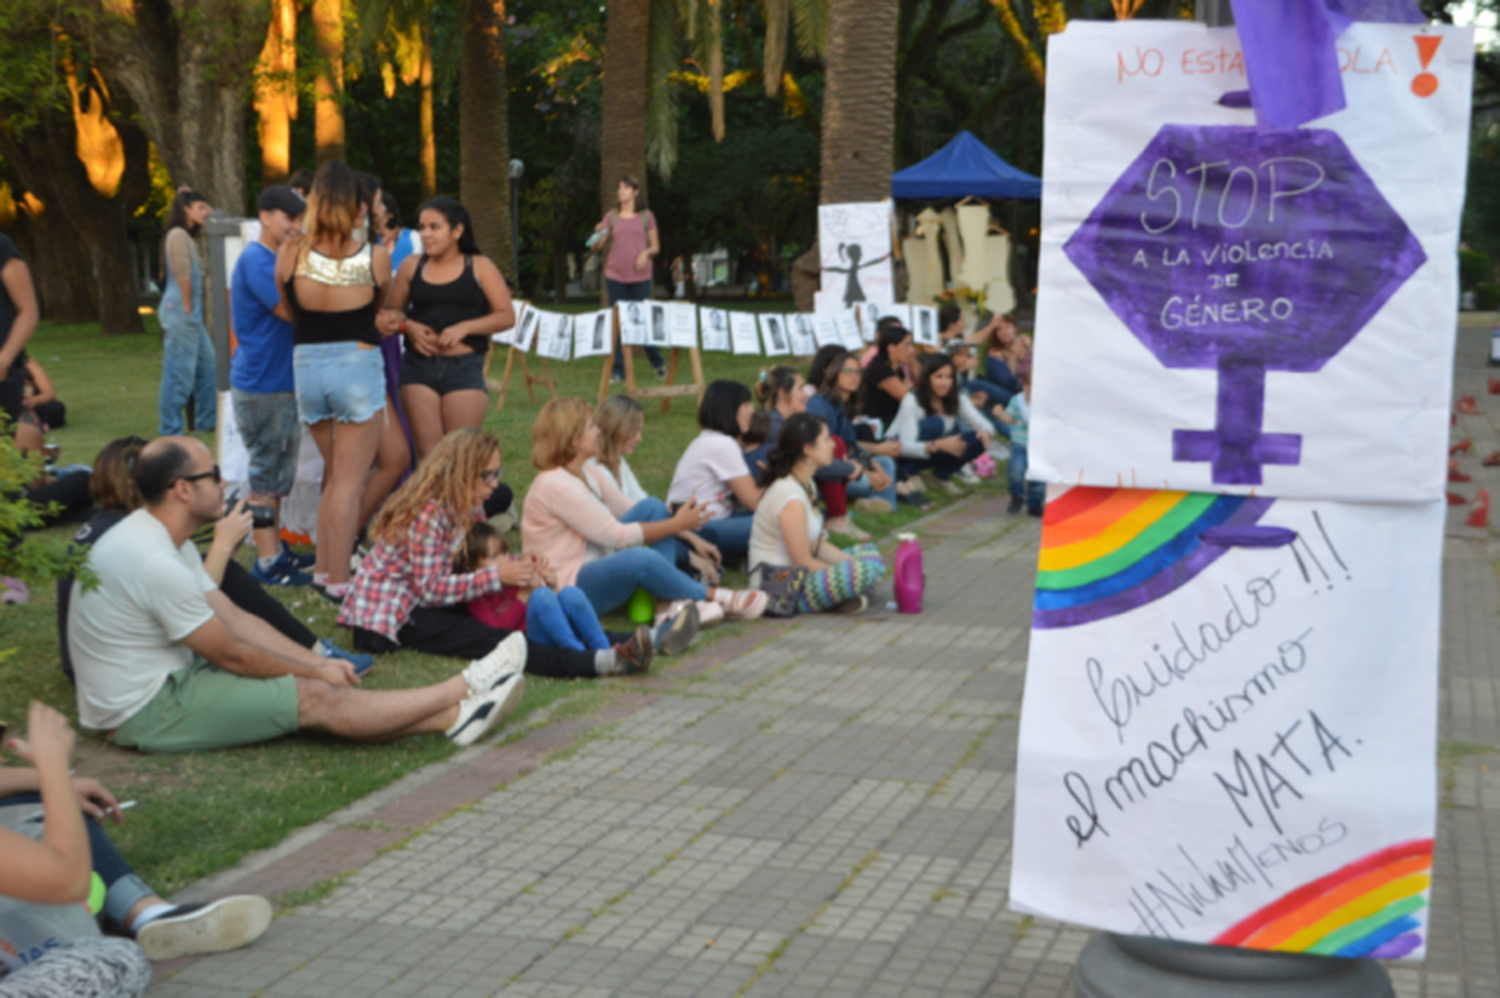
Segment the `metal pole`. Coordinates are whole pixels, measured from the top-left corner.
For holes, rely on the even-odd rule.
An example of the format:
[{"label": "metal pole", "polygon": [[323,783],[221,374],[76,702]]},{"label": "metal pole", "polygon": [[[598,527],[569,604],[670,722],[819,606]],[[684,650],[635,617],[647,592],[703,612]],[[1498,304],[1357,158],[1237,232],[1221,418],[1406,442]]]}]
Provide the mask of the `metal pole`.
[{"label": "metal pole", "polygon": [[[1322,998],[1396,998],[1388,972],[1374,960],[1324,957],[1187,943],[1158,938],[1100,932],[1085,947],[1072,971],[1077,998]],[[1230,0],[1196,0],[1196,18],[1214,28],[1234,24]]]}]

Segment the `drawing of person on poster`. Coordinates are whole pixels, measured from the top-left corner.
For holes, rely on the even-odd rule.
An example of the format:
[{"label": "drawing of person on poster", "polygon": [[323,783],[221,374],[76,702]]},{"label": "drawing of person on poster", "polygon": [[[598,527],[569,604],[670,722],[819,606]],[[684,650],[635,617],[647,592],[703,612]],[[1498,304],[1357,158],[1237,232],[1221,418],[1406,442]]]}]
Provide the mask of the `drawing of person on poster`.
[{"label": "drawing of person on poster", "polygon": [[602,312],[597,315],[595,320],[592,341],[592,351],[596,354],[602,354],[605,350],[605,336],[606,324],[609,318],[609,312]]},{"label": "drawing of person on poster", "polygon": [[667,343],[666,318],[665,307],[659,304],[651,306],[650,312],[651,318],[651,338],[653,343],[664,345]]}]

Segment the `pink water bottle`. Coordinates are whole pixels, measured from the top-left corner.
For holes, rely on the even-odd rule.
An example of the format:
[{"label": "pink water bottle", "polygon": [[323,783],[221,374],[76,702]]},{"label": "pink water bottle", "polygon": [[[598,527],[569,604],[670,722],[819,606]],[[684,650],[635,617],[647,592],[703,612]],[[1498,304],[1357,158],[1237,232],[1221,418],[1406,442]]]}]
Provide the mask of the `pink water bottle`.
[{"label": "pink water bottle", "polygon": [[897,534],[899,543],[895,553],[893,587],[899,612],[906,614],[920,613],[925,582],[921,549],[915,533]]}]

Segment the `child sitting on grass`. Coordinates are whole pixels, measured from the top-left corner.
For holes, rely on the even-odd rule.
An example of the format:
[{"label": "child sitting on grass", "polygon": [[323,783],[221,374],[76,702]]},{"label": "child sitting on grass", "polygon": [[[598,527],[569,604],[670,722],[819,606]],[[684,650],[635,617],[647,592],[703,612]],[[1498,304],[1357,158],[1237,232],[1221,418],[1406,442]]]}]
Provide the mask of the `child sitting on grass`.
[{"label": "child sitting on grass", "polygon": [[1012,397],[1003,410],[996,406],[995,416],[1010,427],[1010,456],[1008,466],[1008,483],[1011,497],[1007,512],[1013,515],[1019,513],[1024,504],[1030,516],[1042,516],[1045,499],[1045,486],[1040,482],[1027,482],[1029,425],[1031,392],[1031,377],[1029,371],[1019,376],[1022,391]]},{"label": "child sitting on grass", "polygon": [[[577,587],[567,586],[556,592],[545,586],[528,589],[506,585],[502,590],[468,601],[466,608],[471,616],[487,625],[501,630],[525,632],[530,641],[547,647],[597,651],[609,650],[611,644],[586,596]],[[456,572],[470,573],[498,565],[510,555],[504,535],[486,521],[478,521],[471,527],[455,560]],[[544,572],[544,577],[556,578],[551,572]]]}]

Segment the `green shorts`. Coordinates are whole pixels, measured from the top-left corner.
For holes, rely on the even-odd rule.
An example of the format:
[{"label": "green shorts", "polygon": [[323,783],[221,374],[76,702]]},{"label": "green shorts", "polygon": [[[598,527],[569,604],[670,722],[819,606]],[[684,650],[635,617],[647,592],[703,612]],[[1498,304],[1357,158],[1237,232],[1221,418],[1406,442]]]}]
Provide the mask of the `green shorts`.
[{"label": "green shorts", "polygon": [[197,655],[191,664],[171,673],[155,697],[110,736],[115,744],[150,753],[168,753],[221,748],[264,742],[298,730],[298,702],[295,677],[287,676],[269,679],[248,678],[220,669]]}]

